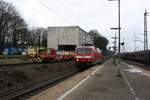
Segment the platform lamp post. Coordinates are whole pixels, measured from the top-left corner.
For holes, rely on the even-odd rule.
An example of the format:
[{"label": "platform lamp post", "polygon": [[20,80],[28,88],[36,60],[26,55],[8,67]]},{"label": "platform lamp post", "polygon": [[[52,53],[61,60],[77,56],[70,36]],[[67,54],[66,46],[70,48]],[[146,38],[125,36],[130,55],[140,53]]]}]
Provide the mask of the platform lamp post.
[{"label": "platform lamp post", "polygon": [[120,0],[107,0],[110,1],[118,1],[118,63],[119,67],[118,65],[119,69],[118,74],[117,76],[120,77],[121,76],[120,67],[120,37],[121,29],[120,25],[121,27],[120,22]]}]

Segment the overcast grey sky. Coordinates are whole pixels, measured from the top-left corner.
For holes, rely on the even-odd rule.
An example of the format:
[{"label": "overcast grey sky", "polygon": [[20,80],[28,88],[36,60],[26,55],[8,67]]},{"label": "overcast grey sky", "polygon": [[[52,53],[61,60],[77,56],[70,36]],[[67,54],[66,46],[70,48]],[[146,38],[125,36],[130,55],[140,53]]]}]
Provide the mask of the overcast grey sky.
[{"label": "overcast grey sky", "polygon": [[[117,1],[99,0],[39,0],[4,0],[10,2],[14,5],[15,5],[18,10],[27,23],[30,27],[35,26],[49,27],[50,26],[78,25],[86,31],[88,31],[92,29],[96,29],[104,36],[108,38],[110,42],[112,42],[111,37],[114,36],[114,31],[110,30],[111,27],[116,27],[118,22],[117,21],[118,17],[117,16]],[[133,39],[134,41],[134,35],[132,34],[143,34],[143,30],[144,24],[143,25],[144,19],[144,15],[145,7],[150,13],[150,0],[121,0],[121,29],[122,27],[121,34],[121,39],[125,38],[125,39],[128,44],[128,50],[134,50],[134,44]],[[139,49],[143,49],[143,45],[141,42],[137,42],[137,47],[139,47]],[[141,35],[137,35],[137,38],[143,41],[143,36]],[[48,9],[41,4],[40,1],[50,8],[51,10]],[[150,17],[148,17],[148,23],[150,23]],[[148,30],[150,30],[150,24],[148,24]],[[60,18],[58,14],[62,16]],[[150,37],[150,32],[149,34],[149,39]],[[55,11],[50,11],[53,10]]]}]

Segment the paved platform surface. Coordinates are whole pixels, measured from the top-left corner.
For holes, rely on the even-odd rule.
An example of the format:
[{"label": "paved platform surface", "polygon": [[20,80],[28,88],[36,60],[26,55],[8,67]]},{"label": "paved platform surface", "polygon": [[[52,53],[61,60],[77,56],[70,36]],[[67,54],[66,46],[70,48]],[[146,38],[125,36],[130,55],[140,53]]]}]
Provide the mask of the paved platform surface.
[{"label": "paved platform surface", "polygon": [[126,63],[122,62],[122,66],[121,66],[124,73],[130,83],[136,94],[136,95],[139,99],[140,100],[150,100],[150,71],[148,71],[136,66],[130,65]]},{"label": "paved platform surface", "polygon": [[124,75],[121,77],[117,77],[118,69],[118,67],[113,64],[112,60],[110,60],[105,63],[105,64],[100,66],[100,67],[102,66],[104,67],[100,69],[94,74],[89,76],[89,78],[72,91],[67,93],[66,93],[59,98],[59,100],[150,100],[150,75],[146,73],[134,66],[129,65],[123,62],[121,62],[121,68]]},{"label": "paved platform surface", "polygon": [[82,72],[80,72],[72,76],[71,76],[59,83],[59,82],[51,86],[47,89],[38,94],[37,94],[34,96],[29,98],[28,100],[57,100],[57,98],[58,98],[68,91],[73,87],[77,85],[78,83],[84,79],[99,67],[99,65],[95,65],[97,66],[94,66]]}]

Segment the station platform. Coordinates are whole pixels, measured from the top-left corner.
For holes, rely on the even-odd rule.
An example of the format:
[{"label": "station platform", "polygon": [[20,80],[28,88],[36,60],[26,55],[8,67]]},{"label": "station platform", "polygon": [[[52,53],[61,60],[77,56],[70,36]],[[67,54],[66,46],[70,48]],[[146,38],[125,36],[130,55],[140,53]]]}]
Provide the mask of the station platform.
[{"label": "station platform", "polygon": [[111,59],[104,64],[99,66],[100,68],[93,74],[89,75],[87,79],[83,82],[74,88],[69,93],[69,91],[57,99],[60,100],[150,100],[150,75],[141,70],[136,66],[130,65],[122,61],[120,65],[122,77],[118,77],[118,66],[117,66],[113,64],[113,60]]}]

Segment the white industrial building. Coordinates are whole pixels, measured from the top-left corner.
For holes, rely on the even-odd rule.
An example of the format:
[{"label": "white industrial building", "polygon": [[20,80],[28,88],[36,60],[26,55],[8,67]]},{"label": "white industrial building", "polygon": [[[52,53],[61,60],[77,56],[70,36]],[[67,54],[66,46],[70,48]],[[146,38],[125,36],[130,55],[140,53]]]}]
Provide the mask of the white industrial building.
[{"label": "white industrial building", "polygon": [[78,26],[62,26],[58,27],[48,27],[48,44],[47,42],[48,48],[54,48],[58,50],[74,50],[76,46],[80,46],[86,44],[93,44],[93,40],[89,34]]}]

